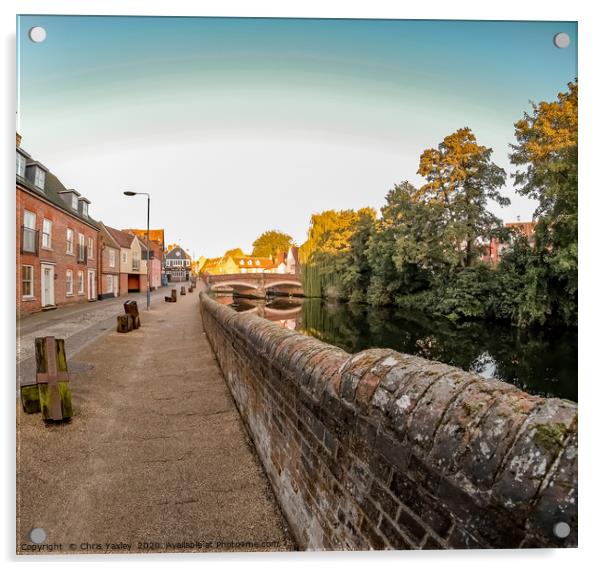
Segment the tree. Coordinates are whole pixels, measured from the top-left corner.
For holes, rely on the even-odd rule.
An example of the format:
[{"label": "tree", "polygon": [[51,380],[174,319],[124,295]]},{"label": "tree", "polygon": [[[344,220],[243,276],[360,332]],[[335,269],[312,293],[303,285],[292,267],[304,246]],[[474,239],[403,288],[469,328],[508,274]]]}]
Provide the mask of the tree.
[{"label": "tree", "polygon": [[[533,308],[531,321],[543,322],[555,314],[566,324],[577,324],[578,232],[578,81],[568,84],[568,91],[558,94],[556,101],[532,104],[532,114],[525,113],[523,118],[515,123],[516,144],[511,145],[510,161],[520,168],[513,175],[517,192],[538,200],[535,250],[540,260],[531,266],[528,275],[528,289],[526,296]],[[523,317],[529,320],[530,311],[523,311]]]},{"label": "tree", "polygon": [[416,194],[415,199],[433,208],[433,212],[424,212],[431,226],[435,220],[430,214],[436,212],[437,228],[442,243],[453,244],[454,254],[450,262],[459,267],[470,267],[479,257],[479,242],[488,238],[502,226],[501,221],[486,209],[490,200],[502,206],[509,205],[510,200],[502,195],[499,190],[505,183],[506,175],[504,170],[491,161],[492,149],[477,144],[476,137],[469,128],[461,128],[450,135],[446,136],[436,149],[427,149],[422,153],[418,171],[427,181]]},{"label": "tree", "polygon": [[245,255],[242,249],[240,248],[235,248],[227,250],[224,254],[224,257],[229,257],[227,256],[234,257],[244,257]]},{"label": "tree", "polygon": [[[348,299],[362,280],[361,273],[366,270],[363,258],[363,244],[367,238],[367,231],[376,214],[372,208],[364,208],[357,211],[351,210],[330,210],[312,215],[307,240],[300,248],[300,258],[303,264],[304,291],[311,296],[324,296]],[[354,300],[361,300],[358,296],[354,296]],[[357,233],[361,224],[361,234]]]},{"label": "tree", "polygon": [[265,257],[275,257],[278,253],[287,252],[290,247],[294,244],[292,237],[287,234],[277,230],[271,230],[263,233],[253,242],[253,251],[251,255]]}]

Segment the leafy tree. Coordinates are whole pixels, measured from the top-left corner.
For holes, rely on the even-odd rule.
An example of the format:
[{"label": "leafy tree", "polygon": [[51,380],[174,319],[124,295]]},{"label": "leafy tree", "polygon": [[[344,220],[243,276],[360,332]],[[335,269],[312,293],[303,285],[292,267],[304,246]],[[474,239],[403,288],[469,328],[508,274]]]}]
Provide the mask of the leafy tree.
[{"label": "leafy tree", "polygon": [[555,315],[566,324],[577,324],[578,234],[578,86],[576,81],[568,84],[568,92],[560,93],[555,101],[532,104],[532,114],[526,113],[515,125],[516,144],[511,145],[510,161],[520,168],[513,176],[518,193],[538,200],[535,250],[538,256],[538,262],[531,265],[526,275],[527,289],[522,313],[524,321],[542,323]]},{"label": "leafy tree", "polygon": [[272,230],[262,233],[253,243],[253,251],[251,255],[265,257],[276,256],[278,253],[285,252],[294,244],[292,237],[287,234],[277,230]]},{"label": "leafy tree", "polygon": [[449,260],[454,266],[465,267],[473,265],[480,255],[479,239],[488,237],[502,225],[500,220],[487,210],[489,200],[504,206],[508,205],[511,201],[502,195],[499,190],[505,183],[506,175],[504,170],[491,161],[492,149],[477,144],[476,137],[469,128],[461,128],[450,135],[446,136],[436,149],[427,149],[421,154],[418,173],[428,180],[419,190],[416,197],[425,204],[432,207],[434,211],[426,213],[429,225],[438,220],[436,226],[442,244],[452,244],[454,253]]},{"label": "leafy tree", "polygon": [[[307,241],[300,247],[300,258],[305,265],[303,273],[304,277],[304,290],[314,295],[348,299],[362,281],[362,272],[366,270],[363,246],[369,233],[369,228],[375,217],[374,209],[366,208],[358,211],[350,210],[335,211],[331,210],[312,215]],[[362,293],[357,293],[353,299],[358,301]],[[361,234],[357,233],[361,226]]]},{"label": "leafy tree", "polygon": [[234,257],[244,257],[245,255],[242,249],[240,248],[235,248],[227,250],[224,254],[224,257],[229,257],[227,256]]}]

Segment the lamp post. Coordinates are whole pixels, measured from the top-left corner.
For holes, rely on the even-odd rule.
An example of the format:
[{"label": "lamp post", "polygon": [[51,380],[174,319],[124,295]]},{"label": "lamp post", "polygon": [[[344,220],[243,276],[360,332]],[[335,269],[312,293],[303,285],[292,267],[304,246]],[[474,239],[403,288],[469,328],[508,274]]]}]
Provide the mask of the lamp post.
[{"label": "lamp post", "polygon": [[146,267],[147,275],[147,310],[151,309],[150,308],[150,270],[149,272],[150,259],[150,194],[143,192],[124,191],[123,194],[129,196],[143,195],[147,196],[147,228],[146,237],[147,241],[146,248],[146,259],[147,263]]}]

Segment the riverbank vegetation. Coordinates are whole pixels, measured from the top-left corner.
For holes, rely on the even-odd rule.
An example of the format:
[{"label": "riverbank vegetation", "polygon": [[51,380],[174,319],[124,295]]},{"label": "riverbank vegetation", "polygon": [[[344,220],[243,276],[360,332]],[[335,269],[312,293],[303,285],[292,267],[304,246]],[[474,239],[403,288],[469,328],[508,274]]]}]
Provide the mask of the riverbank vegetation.
[{"label": "riverbank vegetation", "polygon": [[[492,149],[479,144],[474,133],[466,126],[447,136],[437,147],[425,150],[420,157],[417,171],[426,181],[419,189],[406,180],[397,184],[388,193],[379,215],[372,209],[325,211],[312,216],[307,240],[300,249],[305,294],[310,297],[324,297],[379,306],[390,305],[420,310],[455,320],[470,319],[500,319],[522,326],[539,325],[577,326],[577,85],[575,81],[555,101],[538,103],[514,125],[516,142],[510,145],[510,160],[517,170],[509,175],[517,193],[537,200],[533,236],[507,227],[489,209],[493,202],[503,207],[510,204],[510,198],[502,192],[507,180],[507,173],[492,161]],[[493,245],[504,251],[497,263],[493,263],[489,254]]]}]

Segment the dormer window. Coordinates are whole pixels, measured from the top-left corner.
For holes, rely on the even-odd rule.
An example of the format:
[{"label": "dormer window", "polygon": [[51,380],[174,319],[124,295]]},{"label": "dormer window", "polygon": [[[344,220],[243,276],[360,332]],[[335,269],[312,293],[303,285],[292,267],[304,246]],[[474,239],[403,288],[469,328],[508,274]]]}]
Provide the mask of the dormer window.
[{"label": "dormer window", "polygon": [[88,216],[88,203],[84,201],[82,203],[82,212],[83,216]]},{"label": "dormer window", "polygon": [[76,195],[72,195],[72,208],[77,211],[78,207],[78,199]]},{"label": "dormer window", "polygon": [[36,187],[43,190],[44,189],[45,179],[45,173],[41,168],[37,167],[35,169],[35,176],[34,183]]},{"label": "dormer window", "polygon": [[16,154],[16,174],[21,177],[25,177],[26,164],[26,160],[24,156],[18,152]]}]

